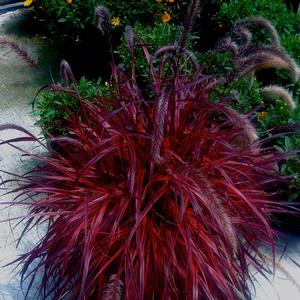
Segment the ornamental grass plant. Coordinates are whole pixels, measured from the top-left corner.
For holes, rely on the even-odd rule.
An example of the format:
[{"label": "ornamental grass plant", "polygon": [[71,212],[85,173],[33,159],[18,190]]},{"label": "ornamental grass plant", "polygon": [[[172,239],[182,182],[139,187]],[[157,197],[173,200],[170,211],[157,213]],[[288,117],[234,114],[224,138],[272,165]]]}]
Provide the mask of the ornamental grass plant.
[{"label": "ornamental grass plant", "polygon": [[[151,92],[145,93],[136,80],[134,59],[136,35],[130,26],[126,28],[128,50],[133,58],[130,74],[124,73],[113,64],[110,92],[101,95],[93,102],[81,97],[75,86],[73,90],[52,84],[53,91],[69,93],[78,100],[79,108],[64,123],[70,135],[51,138],[60,147],[53,149],[21,127],[10,124],[1,125],[0,130],[13,129],[22,132],[25,136],[3,141],[37,161],[36,166],[24,175],[15,175],[17,186],[13,203],[27,206],[30,212],[24,218],[25,232],[33,226],[48,224],[45,234],[34,248],[17,260],[22,266],[22,280],[31,286],[37,275],[42,277],[40,289],[35,299],[125,299],[129,300],[152,299],[251,299],[251,268],[265,274],[270,260],[261,247],[269,247],[275,257],[275,232],[271,226],[271,213],[285,210],[284,204],[275,202],[269,190],[281,179],[276,165],[289,154],[275,152],[257,137],[256,131],[247,116],[236,111],[230,106],[231,96],[211,101],[210,96],[220,82],[218,76],[202,74],[201,68],[186,47],[187,38],[200,1],[192,1],[182,34],[177,44],[164,46],[151,55],[145,45],[141,45],[149,67],[148,87]],[[228,81],[252,71],[258,66],[267,65],[270,60],[279,59],[288,63],[289,59],[281,49],[270,46],[240,53],[235,69],[230,74]],[[110,21],[106,9],[101,8],[96,12],[97,23],[105,34],[109,34]],[[46,156],[23,150],[19,142],[37,142],[48,151]],[[63,61],[62,68],[62,82],[74,81],[71,69]],[[184,57],[190,60],[193,70],[192,75],[178,63]],[[239,64],[242,58],[246,64]]]}]

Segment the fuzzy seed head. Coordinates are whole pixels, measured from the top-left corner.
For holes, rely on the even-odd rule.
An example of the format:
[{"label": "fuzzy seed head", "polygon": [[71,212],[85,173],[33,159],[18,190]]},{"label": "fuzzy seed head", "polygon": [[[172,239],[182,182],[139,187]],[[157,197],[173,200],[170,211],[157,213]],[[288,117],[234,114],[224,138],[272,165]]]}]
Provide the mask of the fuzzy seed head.
[{"label": "fuzzy seed head", "polygon": [[102,34],[107,35],[109,32],[110,28],[109,23],[110,25],[109,18],[109,12],[107,8],[103,6],[100,6],[95,9],[95,18],[96,24],[99,29],[102,33]]},{"label": "fuzzy seed head", "polygon": [[275,100],[279,98],[283,99],[286,103],[288,107],[291,111],[295,109],[296,108],[296,104],[290,92],[282,87],[274,85],[269,85],[271,86],[267,86],[261,89],[262,94],[268,99],[273,100]]}]

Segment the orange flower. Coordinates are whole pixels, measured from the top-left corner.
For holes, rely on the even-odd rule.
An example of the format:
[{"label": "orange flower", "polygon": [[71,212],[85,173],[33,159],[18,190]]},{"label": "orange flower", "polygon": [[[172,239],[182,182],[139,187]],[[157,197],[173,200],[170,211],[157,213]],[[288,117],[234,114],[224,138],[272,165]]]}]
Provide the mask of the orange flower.
[{"label": "orange flower", "polygon": [[174,3],[176,1],[174,0],[166,0],[166,2],[170,3]]},{"label": "orange flower", "polygon": [[169,13],[168,12],[164,12],[161,18],[162,23],[168,23],[171,19],[171,17]]}]

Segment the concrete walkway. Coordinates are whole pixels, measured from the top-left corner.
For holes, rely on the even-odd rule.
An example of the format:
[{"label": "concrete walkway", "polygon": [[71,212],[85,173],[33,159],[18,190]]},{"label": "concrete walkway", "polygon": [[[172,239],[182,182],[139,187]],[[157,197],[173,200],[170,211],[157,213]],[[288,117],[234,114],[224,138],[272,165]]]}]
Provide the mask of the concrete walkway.
[{"label": "concrete walkway", "polygon": [[[9,48],[0,45],[0,123],[14,123],[22,126],[37,135],[40,134],[38,128],[34,126],[34,121],[31,115],[31,107],[30,102],[34,97],[38,89],[50,80],[33,70]],[[40,234],[35,230],[31,231],[30,236],[25,237],[17,250],[16,247],[16,240],[22,230],[22,226],[17,227],[12,233],[12,229],[18,221],[12,222],[4,222],[0,223],[0,299],[11,300],[20,300],[25,298],[20,289],[20,279],[18,275],[18,269],[14,270],[15,266],[1,267],[17,258],[19,254],[30,249]],[[16,41],[31,53],[32,57],[38,60],[40,57],[46,42],[35,36],[25,37],[20,37],[21,28],[17,28],[23,18],[19,11],[14,13],[8,13],[0,17],[0,36],[4,35]],[[22,173],[21,167],[23,166],[19,152],[8,146],[1,146],[0,155],[0,169],[11,172]],[[0,221],[6,220],[10,217],[24,215],[24,208],[20,207],[9,208],[0,204]],[[4,140],[16,136],[16,131],[8,131],[4,132],[0,132],[0,140]],[[12,196],[1,196],[0,202],[11,201]],[[29,149],[35,146],[31,145],[23,145]],[[0,174],[3,179],[7,179],[7,176]],[[29,299],[36,299],[32,295]],[[5,191],[0,191],[1,195]],[[15,32],[12,28],[16,28]]]},{"label": "concrete walkway", "polygon": [[[10,50],[0,46],[0,123],[13,123],[21,125],[32,132],[38,135],[40,131],[34,125],[34,121],[31,116],[31,107],[28,103],[34,96],[37,90],[44,84],[49,81],[49,77],[38,74],[27,65]],[[4,267],[1,266],[12,261],[18,257],[18,255],[31,248],[42,234],[36,228],[26,237],[16,250],[16,240],[22,230],[22,226],[17,227],[12,233],[12,229],[17,222],[2,222],[11,217],[23,215],[27,212],[21,207],[8,208],[10,207],[0,205],[0,299],[9,300],[23,300],[24,296],[21,291],[19,282],[20,280],[18,269],[14,270],[14,266]],[[268,278],[269,282],[261,276],[256,276],[258,281],[255,286],[256,292],[256,296],[253,300],[300,300],[300,293],[294,281],[300,282],[300,269],[291,261],[290,256],[300,264],[300,238],[297,236],[289,235],[287,239],[289,243],[286,254],[280,262],[281,269],[276,272],[275,276],[271,275]],[[42,69],[47,70],[52,63],[48,62],[49,54],[49,43],[40,37],[28,35],[24,37],[21,26],[22,15],[18,12],[2,15],[0,18],[0,35],[4,34],[15,39],[22,45],[29,50],[33,57],[39,60],[42,65]],[[21,174],[23,165],[19,153],[10,147],[4,146],[0,146],[0,169]],[[16,132],[11,131],[7,132],[0,132],[0,140],[4,140],[16,136]],[[0,202],[11,201],[11,196],[0,196]],[[32,294],[29,299],[36,300],[34,294],[35,290],[33,287]],[[24,146],[33,149],[34,145],[24,145]],[[0,175],[4,178],[8,177]]]},{"label": "concrete walkway", "polygon": [[24,5],[24,1],[14,0],[0,0],[0,14],[3,14],[7,12],[17,10],[15,9],[22,8]]}]

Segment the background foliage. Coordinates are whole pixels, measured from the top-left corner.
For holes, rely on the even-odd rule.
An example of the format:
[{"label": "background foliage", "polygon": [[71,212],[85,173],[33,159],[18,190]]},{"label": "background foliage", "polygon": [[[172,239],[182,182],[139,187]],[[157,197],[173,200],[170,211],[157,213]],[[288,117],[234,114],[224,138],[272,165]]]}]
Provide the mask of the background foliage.
[{"label": "background foliage", "polygon": [[[68,130],[66,130],[64,125],[65,121],[69,118],[71,114],[76,112],[79,107],[79,102],[77,96],[76,98],[70,94],[66,92],[56,92],[52,90],[43,90],[37,97],[33,102],[34,106],[34,116],[39,120],[35,123],[40,126],[44,132],[44,133],[53,135],[62,134],[68,134]],[[98,98],[100,94],[100,90],[99,83],[94,83],[91,81],[89,81],[83,76],[75,87],[74,84],[69,85],[68,88],[75,89],[78,96],[90,101],[94,100]]]},{"label": "background foliage", "polygon": [[83,1],[79,0],[68,1],[62,0],[36,0],[32,2],[34,6],[39,20],[43,20],[50,31],[59,35],[71,35],[75,38],[80,38],[80,32],[88,26],[94,25],[94,13],[96,8],[101,5],[105,6],[109,9],[112,22],[112,27],[124,27],[129,24],[133,25],[137,22],[143,23],[145,25],[152,25],[156,22],[163,21],[162,17],[165,14],[169,14],[172,20],[172,9],[174,8],[173,1],[150,1],[146,0],[132,1],[124,1],[118,0],[114,1],[108,0],[87,0]]},{"label": "background foliage", "polygon": [[[231,0],[229,1],[221,1],[220,10],[215,12],[213,19],[217,21],[218,25],[223,28],[229,29],[234,23],[241,19],[248,17],[261,16],[269,20],[275,27],[278,32],[282,45],[286,50],[299,64],[300,62],[300,15],[291,12],[281,0],[260,0],[256,1],[246,0]],[[282,99],[277,99],[274,104],[269,105],[264,108],[262,96],[254,90],[258,88],[257,83],[251,87],[251,90],[238,88],[236,84],[233,87],[233,91],[238,91],[240,98],[240,102],[239,106],[243,111],[246,107],[250,110],[261,104],[260,113],[258,110],[256,122],[262,137],[270,134],[269,131],[274,127],[294,124],[300,122],[299,108],[300,82],[291,83],[291,78],[289,73],[284,70],[274,71],[258,73],[258,80],[262,81],[266,84],[277,84],[285,87],[290,90],[298,106],[296,110],[292,112],[287,109],[287,107]],[[291,201],[300,197],[300,186],[299,182],[300,166],[300,158],[295,158],[286,162],[281,165],[281,170],[284,174],[293,178],[291,186],[283,188],[283,192]],[[289,137],[279,138],[274,142],[274,147],[291,151],[300,149],[300,142],[299,135],[290,135]],[[254,36],[254,42],[258,45],[269,41],[265,32],[256,28]],[[215,66],[215,70],[208,70],[213,71],[223,70],[226,59],[221,63],[215,60],[206,60],[206,64]]]}]

